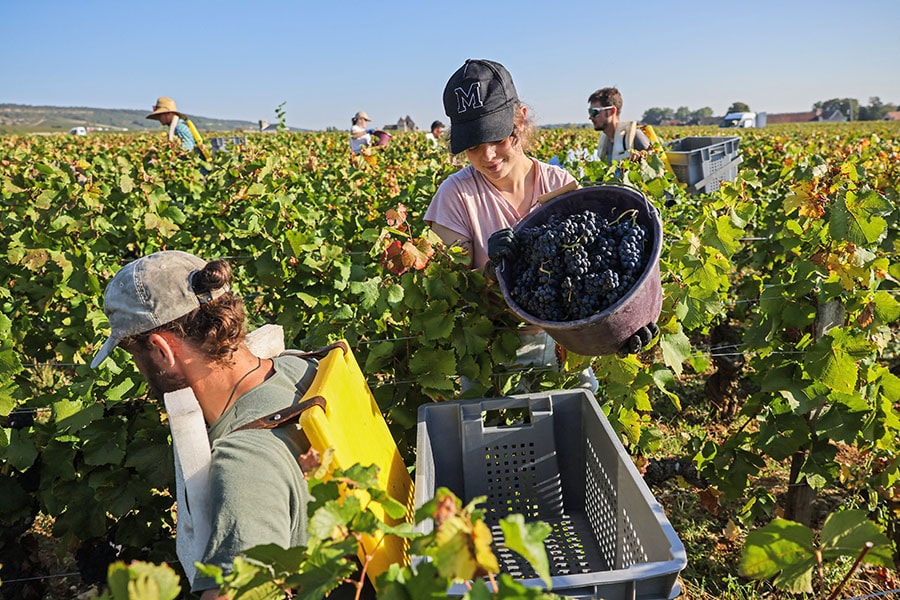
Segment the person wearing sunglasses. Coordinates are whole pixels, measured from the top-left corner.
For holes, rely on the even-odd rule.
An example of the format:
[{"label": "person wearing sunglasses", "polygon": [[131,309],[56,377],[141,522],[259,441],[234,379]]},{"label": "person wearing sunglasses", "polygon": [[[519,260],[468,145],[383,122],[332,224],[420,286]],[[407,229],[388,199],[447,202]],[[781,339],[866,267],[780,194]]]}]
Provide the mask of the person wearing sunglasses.
[{"label": "person wearing sunglasses", "polygon": [[651,148],[651,143],[648,137],[637,126],[636,121],[621,121],[622,97],[618,89],[614,87],[606,87],[595,91],[588,98],[589,105],[588,116],[595,130],[601,132],[598,147],[598,157],[610,164],[615,161],[631,158],[634,152],[645,150]]}]

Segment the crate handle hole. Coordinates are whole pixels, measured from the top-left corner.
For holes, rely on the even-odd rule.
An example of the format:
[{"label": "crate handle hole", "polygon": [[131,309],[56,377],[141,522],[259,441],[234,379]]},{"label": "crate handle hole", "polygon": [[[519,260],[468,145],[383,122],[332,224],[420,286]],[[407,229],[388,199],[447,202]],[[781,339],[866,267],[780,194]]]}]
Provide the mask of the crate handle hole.
[{"label": "crate handle hole", "polygon": [[485,427],[496,427],[496,428],[529,426],[533,424],[531,409],[527,406],[515,408],[507,408],[493,409],[482,411],[482,420]]}]

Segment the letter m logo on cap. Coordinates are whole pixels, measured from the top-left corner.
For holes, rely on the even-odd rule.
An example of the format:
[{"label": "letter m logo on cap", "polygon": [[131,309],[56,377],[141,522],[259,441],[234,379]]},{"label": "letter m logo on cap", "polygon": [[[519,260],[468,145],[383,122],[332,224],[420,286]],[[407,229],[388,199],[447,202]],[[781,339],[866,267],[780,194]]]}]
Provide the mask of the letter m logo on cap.
[{"label": "letter m logo on cap", "polygon": [[457,113],[461,114],[467,111],[468,108],[476,109],[484,106],[481,94],[481,82],[473,82],[466,91],[461,87],[456,87],[454,91],[457,101]]}]

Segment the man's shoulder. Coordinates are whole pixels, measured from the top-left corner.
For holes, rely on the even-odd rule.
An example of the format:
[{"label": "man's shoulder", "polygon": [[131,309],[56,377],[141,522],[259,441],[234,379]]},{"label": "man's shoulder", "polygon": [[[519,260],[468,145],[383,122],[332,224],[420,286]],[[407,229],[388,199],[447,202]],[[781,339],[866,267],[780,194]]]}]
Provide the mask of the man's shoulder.
[{"label": "man's shoulder", "polygon": [[651,148],[651,142],[646,132],[639,126],[638,126],[636,131],[634,143],[634,149],[639,150],[645,150]]},{"label": "man's shoulder", "polygon": [[302,357],[295,353],[284,353],[272,359],[276,362],[277,368],[290,375],[293,374],[303,377],[307,372],[316,368],[316,361]]}]

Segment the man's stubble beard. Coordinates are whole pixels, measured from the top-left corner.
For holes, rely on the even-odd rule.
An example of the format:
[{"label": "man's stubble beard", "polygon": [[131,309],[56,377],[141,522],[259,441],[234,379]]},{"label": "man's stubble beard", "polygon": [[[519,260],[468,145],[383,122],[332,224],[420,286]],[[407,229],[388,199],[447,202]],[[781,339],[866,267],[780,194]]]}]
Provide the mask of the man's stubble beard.
[{"label": "man's stubble beard", "polygon": [[187,380],[182,375],[174,375],[167,372],[166,369],[156,363],[148,353],[139,352],[134,354],[134,360],[138,367],[139,371],[143,374],[148,386],[150,395],[158,400],[163,400],[166,393],[189,387]]}]

